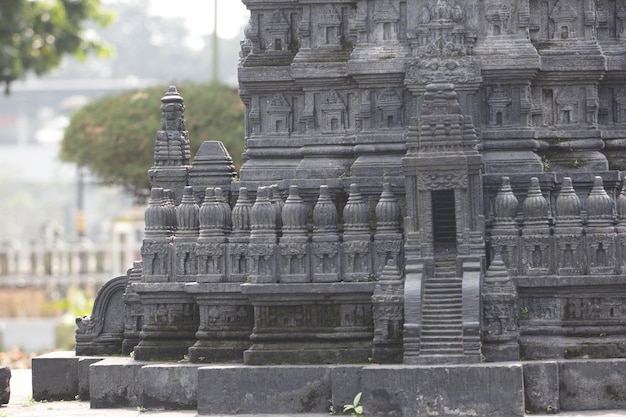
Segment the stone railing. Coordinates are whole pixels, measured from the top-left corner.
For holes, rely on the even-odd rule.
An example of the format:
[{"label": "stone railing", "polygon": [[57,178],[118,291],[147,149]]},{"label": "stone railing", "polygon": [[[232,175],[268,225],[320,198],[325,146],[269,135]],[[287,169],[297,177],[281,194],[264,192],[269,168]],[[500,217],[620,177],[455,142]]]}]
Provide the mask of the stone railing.
[{"label": "stone railing", "polygon": [[43,244],[20,245],[14,244],[0,247],[0,277],[7,277],[26,276],[33,277],[83,275],[103,274],[108,276],[112,273],[111,268],[111,259],[113,255],[109,244],[95,244],[89,241],[71,243],[63,242],[49,245]]},{"label": "stone railing", "polygon": [[493,202],[494,219],[490,231],[490,249],[493,255],[500,253],[510,273],[521,276],[572,275],[609,275],[623,273],[626,260],[626,189],[622,188],[618,197],[614,198],[606,192],[601,176],[596,176],[592,184],[583,184],[590,191],[586,199],[580,197],[573,188],[571,177],[564,177],[556,190],[552,190],[553,198],[546,198],[541,191],[538,178],[532,178],[530,187],[521,206],[512,189],[508,177],[502,177],[502,185]]},{"label": "stone railing", "polygon": [[[319,197],[311,210],[301,198],[297,186],[291,186],[286,201],[282,200],[276,186],[258,188],[255,202],[250,201],[246,187],[241,187],[236,204],[231,208],[220,187],[207,188],[201,206],[195,203],[192,187],[186,187],[181,202],[177,207],[161,188],[153,188],[150,202],[145,215],[146,223],[144,244],[142,249],[143,265],[143,281],[148,282],[183,282],[216,283],[220,282],[283,283],[357,281],[372,281],[390,259],[401,266],[402,246],[401,211],[390,187],[386,184],[374,211],[361,195],[358,186],[353,184],[350,189],[348,200],[340,216],[326,185],[321,185]],[[376,216],[370,216],[372,210]]]}]

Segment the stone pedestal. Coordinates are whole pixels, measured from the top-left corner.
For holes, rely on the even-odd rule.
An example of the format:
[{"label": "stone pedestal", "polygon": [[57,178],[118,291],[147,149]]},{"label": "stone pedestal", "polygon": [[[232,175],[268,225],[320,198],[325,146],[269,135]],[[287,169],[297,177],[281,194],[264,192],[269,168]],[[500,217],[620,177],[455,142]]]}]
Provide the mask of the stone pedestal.
[{"label": "stone pedestal", "polygon": [[185,283],[141,283],[133,285],[133,289],[139,296],[144,309],[143,324],[139,343],[134,350],[134,357],[138,360],[180,360],[188,353],[188,349],[193,345],[196,339],[195,334],[199,326],[198,313],[198,308],[193,297],[185,291]]},{"label": "stone pedestal", "polygon": [[186,285],[186,289],[195,299],[199,309],[200,324],[196,333],[197,342],[189,350],[189,358],[191,362],[199,363],[205,362],[210,363],[221,362],[242,361],[244,351],[251,346],[250,336],[254,322],[253,309],[246,297],[241,294],[240,283],[191,283]]},{"label": "stone pedestal", "polygon": [[364,363],[371,357],[373,334],[373,323],[371,297],[375,286],[374,282],[282,284],[242,284],[242,293],[249,298],[255,310],[255,323],[251,338],[254,345],[244,353],[244,362],[249,365],[286,364]]}]

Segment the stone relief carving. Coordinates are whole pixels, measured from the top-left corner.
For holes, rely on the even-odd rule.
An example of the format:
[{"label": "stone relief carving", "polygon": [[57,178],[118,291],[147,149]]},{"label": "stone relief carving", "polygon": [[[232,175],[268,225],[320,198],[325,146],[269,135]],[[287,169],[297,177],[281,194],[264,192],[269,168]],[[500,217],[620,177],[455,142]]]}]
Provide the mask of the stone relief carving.
[{"label": "stone relief carving", "polygon": [[281,10],[275,10],[271,15],[266,29],[267,33],[267,38],[265,41],[265,49],[269,51],[282,52],[288,51],[291,43],[290,34],[290,24]]},{"label": "stone relief carving", "polygon": [[377,41],[387,42],[388,41],[397,41],[399,33],[399,21],[400,17],[398,4],[397,0],[382,0],[375,3],[373,16],[374,26],[374,36]]},{"label": "stone relief carving", "polygon": [[377,119],[379,128],[389,128],[400,127],[403,125],[402,114],[402,110],[403,106],[401,98],[394,89],[384,89],[377,97]]},{"label": "stone relief carving", "polygon": [[558,0],[554,7],[552,9],[549,16],[553,26],[552,29],[552,34],[551,38],[556,40],[557,39],[563,40],[572,39],[576,39],[578,35],[576,29],[575,22],[577,19],[578,15],[576,10],[570,3],[563,0]]},{"label": "stone relief carving", "polygon": [[512,13],[509,5],[498,1],[499,2],[491,2],[487,7],[485,14],[485,19],[489,22],[488,33],[494,36],[505,34],[509,32],[509,25]]},{"label": "stone relief carving", "polygon": [[290,132],[292,128],[291,125],[291,116],[292,110],[290,101],[281,93],[276,93],[269,101],[267,110],[269,117],[268,124],[269,122],[268,131],[277,134],[286,134]]},{"label": "stone relief carving", "polygon": [[434,190],[457,189],[466,189],[468,185],[468,178],[466,173],[460,172],[442,172],[438,173],[432,173],[421,176],[418,177],[418,190]]},{"label": "stone relief carving", "polygon": [[342,35],[342,23],[340,15],[334,5],[328,4],[323,7],[318,25],[318,35],[316,45],[319,47],[341,47]]},{"label": "stone relief carving", "polygon": [[512,101],[510,93],[511,92],[499,86],[496,86],[492,88],[488,97],[489,115],[489,119],[488,124],[492,126],[501,126],[510,124],[510,117],[509,112]]},{"label": "stone relief carving", "polygon": [[347,115],[346,106],[342,98],[336,90],[331,90],[325,93],[321,109],[323,117],[322,122],[322,133],[337,133],[346,130]]}]

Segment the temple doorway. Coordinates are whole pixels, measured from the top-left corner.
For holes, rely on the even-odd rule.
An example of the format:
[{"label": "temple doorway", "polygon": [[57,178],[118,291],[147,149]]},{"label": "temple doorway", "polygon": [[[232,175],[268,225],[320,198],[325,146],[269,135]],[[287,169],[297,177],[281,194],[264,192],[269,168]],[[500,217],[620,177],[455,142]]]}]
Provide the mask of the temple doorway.
[{"label": "temple doorway", "polygon": [[433,235],[435,256],[452,255],[456,255],[456,224],[455,201],[454,190],[436,190],[432,192]]}]

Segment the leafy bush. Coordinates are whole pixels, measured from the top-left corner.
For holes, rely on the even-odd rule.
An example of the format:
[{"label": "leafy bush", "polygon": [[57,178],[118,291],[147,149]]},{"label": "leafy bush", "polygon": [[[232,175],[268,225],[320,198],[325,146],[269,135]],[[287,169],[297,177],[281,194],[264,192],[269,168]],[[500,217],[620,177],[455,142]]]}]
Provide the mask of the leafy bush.
[{"label": "leafy bush", "polygon": [[[154,165],[153,155],[155,135],[161,126],[160,100],[167,90],[167,86],[157,86],[118,95],[109,96],[93,102],[76,112],[72,117],[62,142],[61,158],[87,168],[105,184],[122,186],[141,203],[149,196],[148,169]],[[203,141],[218,140],[223,142],[233,157],[236,167],[240,166],[244,140],[244,107],[235,88],[220,84],[182,83],[176,87],[185,101],[185,118],[191,144],[192,158]]]}]

